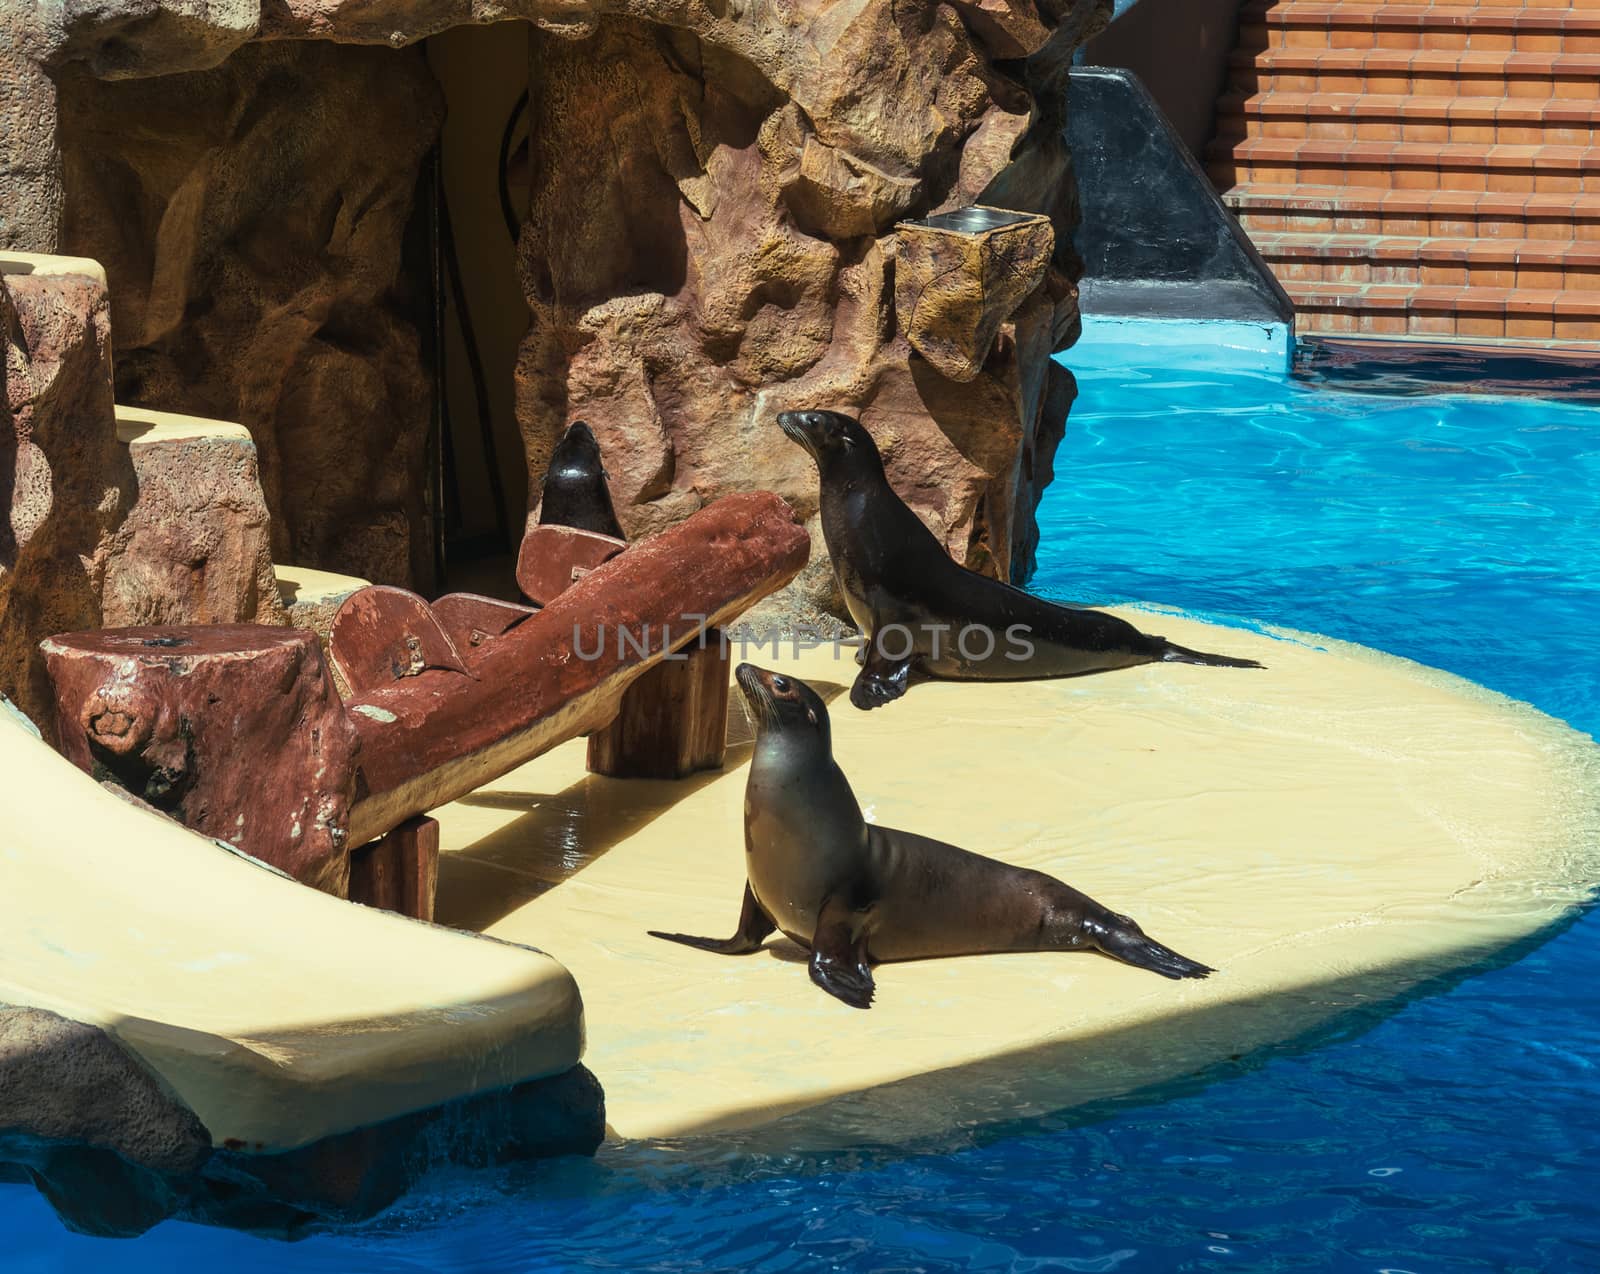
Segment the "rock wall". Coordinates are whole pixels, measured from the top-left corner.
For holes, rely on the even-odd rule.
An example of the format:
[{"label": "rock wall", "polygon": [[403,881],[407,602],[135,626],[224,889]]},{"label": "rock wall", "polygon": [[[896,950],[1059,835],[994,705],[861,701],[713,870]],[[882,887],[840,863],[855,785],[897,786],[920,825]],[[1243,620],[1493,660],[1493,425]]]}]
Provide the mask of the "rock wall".
[{"label": "rock wall", "polygon": [[[756,10],[692,0],[458,0],[427,6],[406,0],[119,0],[94,6],[32,7],[0,15],[0,63],[12,62],[26,100],[0,92],[0,201],[0,243],[92,254],[108,264],[118,341],[117,391],[127,402],[244,422],[256,438],[278,559],[426,588],[432,563],[426,448],[431,377],[422,360],[416,285],[427,265],[407,252],[419,172],[439,127],[439,97],[416,41],[455,25],[526,18],[531,24],[532,191],[518,255],[532,321],[517,371],[518,416],[534,491],[557,436],[573,416],[590,418],[613,466],[620,517],[633,536],[663,529],[727,490],[775,487],[815,523],[816,483],[803,453],[779,440],[772,418],[786,407],[830,406],[858,412],[885,448],[891,478],[962,562],[1009,579],[1026,575],[1035,534],[1032,516],[1072,385],[1043,361],[1070,339],[1076,317],[1070,232],[1077,211],[1062,132],[1065,72],[1075,48],[1106,23],[1111,0],[953,0],[925,5],[769,0]],[[975,202],[1049,214],[1057,232],[1053,270],[1002,322],[970,381],[941,375],[908,343],[895,302],[896,222]],[[796,584],[789,614],[838,608],[821,561]],[[59,120],[48,138],[24,107]]]},{"label": "rock wall", "polygon": [[84,262],[85,272],[53,273],[12,265],[0,258],[0,342],[4,353],[3,392],[0,396],[0,690],[36,721],[49,723],[51,695],[36,642],[49,633],[95,626],[101,621],[99,599],[112,537],[131,503],[133,476],[125,448],[118,446],[113,419],[109,309],[103,281]]},{"label": "rock wall", "polygon": [[314,43],[251,44],[213,70],[148,79],[101,81],[75,66],[58,77],[66,197],[61,239],[67,250],[102,261],[110,282],[119,402],[244,423],[254,437],[273,527],[275,559],[402,584],[428,579],[434,559],[425,493],[432,389],[422,358],[415,273],[426,257],[408,260],[406,240],[421,166],[442,119],[437,91],[419,48],[397,52]]},{"label": "rock wall", "polygon": [[[1068,341],[1076,316],[1069,237],[1075,211],[1058,101],[1041,111],[1024,83],[1052,88],[1098,8],[1088,4],[1044,22],[1030,5],[781,6],[781,20],[759,25],[701,16],[678,25],[609,17],[583,41],[536,32],[532,55],[532,199],[519,250],[532,321],[518,369],[519,411],[533,489],[566,422],[580,416],[592,425],[606,454],[619,516],[631,538],[662,529],[727,489],[775,488],[811,520],[818,561],[792,589],[787,614],[842,613],[821,549],[815,472],[806,454],[781,438],[773,419],[786,408],[832,407],[858,413],[883,447],[891,480],[962,562],[1007,579],[1025,575],[1035,537],[1032,516],[1071,392],[1068,378],[1049,384],[1047,355]],[[910,347],[894,302],[895,222],[979,201],[1050,214],[1059,248],[1047,280],[1010,314],[971,380],[950,380]],[[1031,63],[997,71],[994,59],[1032,55]]]}]

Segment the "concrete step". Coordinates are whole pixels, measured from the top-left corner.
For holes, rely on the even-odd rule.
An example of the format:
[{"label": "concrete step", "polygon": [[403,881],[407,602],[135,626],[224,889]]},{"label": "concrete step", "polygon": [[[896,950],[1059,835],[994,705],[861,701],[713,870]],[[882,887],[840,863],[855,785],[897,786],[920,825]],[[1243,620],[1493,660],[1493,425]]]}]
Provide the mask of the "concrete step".
[{"label": "concrete step", "polygon": [[1447,336],[1471,338],[1551,339],[1600,343],[1600,293],[1534,289],[1284,281],[1285,289],[1295,303],[1299,332],[1362,333],[1376,335]]},{"label": "concrete step", "polygon": [[1600,194],[1600,149],[1573,146],[1365,141],[1252,137],[1218,137],[1208,150],[1212,180],[1224,188],[1247,182],[1286,184],[1299,182],[1415,190],[1573,194]]},{"label": "concrete step", "polygon": [[1497,96],[1592,101],[1600,98],[1600,53],[1528,52],[1488,52],[1400,49],[1269,48],[1235,50],[1230,59],[1232,91],[1249,93],[1275,91],[1429,95],[1434,96]]},{"label": "concrete step", "polygon": [[1400,284],[1419,286],[1465,286],[1506,289],[1600,292],[1600,243],[1522,240],[1337,234],[1305,234],[1259,231],[1253,236],[1254,244],[1285,283]]},{"label": "concrete step", "polygon": [[1251,234],[1259,230],[1288,230],[1312,233],[1415,235],[1525,239],[1574,239],[1581,243],[1600,241],[1600,199],[1593,196],[1492,194],[1463,190],[1389,190],[1382,187],[1279,185],[1252,182],[1224,191],[1222,199]]},{"label": "concrete step", "polygon": [[1218,103],[1218,136],[1474,144],[1524,144],[1590,147],[1600,143],[1600,101],[1486,97],[1418,97],[1401,94],[1275,92],[1225,95]]}]

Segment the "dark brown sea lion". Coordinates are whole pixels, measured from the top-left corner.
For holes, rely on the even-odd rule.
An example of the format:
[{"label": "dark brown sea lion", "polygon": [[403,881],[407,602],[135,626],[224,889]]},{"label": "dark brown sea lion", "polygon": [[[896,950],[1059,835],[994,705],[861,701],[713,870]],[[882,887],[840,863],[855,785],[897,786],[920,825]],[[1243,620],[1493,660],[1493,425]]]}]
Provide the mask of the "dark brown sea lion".
[{"label": "dark brown sea lion", "polygon": [[621,540],[626,538],[614,512],[598,443],[588,425],[580,420],[570,426],[553,452],[544,480],[538,521],[540,525],[561,525],[605,535]]},{"label": "dark brown sea lion", "polygon": [[959,566],[888,482],[876,444],[859,421],[831,410],[780,413],[778,425],[817,460],[820,478],[822,527],[833,566],[851,616],[865,639],[863,667],[849,695],[856,708],[871,709],[903,696],[914,676],[967,680],[1021,680],[1072,676],[1155,662],[1172,662],[1242,668],[1261,668],[1256,661],[1194,651],[1145,633],[1120,618],[1096,611],[1056,604]]},{"label": "dark brown sea lion", "polygon": [[866,822],[847,780],[832,757],[829,716],[821,698],[803,681],[741,663],[735,676],[756,721],[757,737],[745,797],[747,883],[737,933],[726,941],[651,930],[652,935],[717,953],[739,956],[757,951],[776,928],[811,951],[810,978],[823,989],[853,1007],[868,1008],[874,996],[873,962],[998,952],[1098,950],[1128,964],[1174,978],[1203,977],[1213,971],[1147,937],[1136,923],[1044,873],[1013,866],[922,836]]}]

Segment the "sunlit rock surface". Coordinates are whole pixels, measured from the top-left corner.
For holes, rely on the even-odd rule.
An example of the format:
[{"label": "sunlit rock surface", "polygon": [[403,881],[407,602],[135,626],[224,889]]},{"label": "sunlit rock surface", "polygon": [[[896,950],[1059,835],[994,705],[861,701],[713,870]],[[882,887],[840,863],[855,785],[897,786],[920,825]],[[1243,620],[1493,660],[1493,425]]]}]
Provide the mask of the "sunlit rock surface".
[{"label": "sunlit rock surface", "polygon": [[153,79],[99,81],[75,66],[61,73],[61,133],[68,194],[61,241],[104,262],[110,281],[119,402],[241,423],[256,443],[277,558],[391,583],[408,583],[431,568],[433,550],[423,505],[432,380],[425,369],[405,241],[422,160],[437,133],[442,108],[420,50],[342,49],[326,43],[252,44],[215,69]]},{"label": "sunlit rock surface", "polygon": [[126,452],[117,441],[113,420],[109,310],[103,276],[95,262],[9,256],[0,250],[0,338],[4,354],[4,393],[0,397],[0,690],[48,728],[50,695],[36,641],[52,632],[95,626],[100,622],[100,593],[113,532],[126,514],[134,481]]},{"label": "sunlit rock surface", "polygon": [[[27,127],[13,100],[0,97],[0,117],[18,121],[0,145],[0,244],[96,255],[111,275],[121,397],[129,403],[242,421],[256,438],[278,557],[383,582],[427,583],[433,534],[424,503],[430,374],[423,365],[426,260],[414,259],[420,164],[439,131],[439,98],[417,42],[457,24],[531,21],[531,186],[518,255],[531,322],[516,372],[517,411],[533,490],[567,420],[588,417],[606,449],[623,524],[633,537],[666,527],[728,490],[775,487],[809,517],[818,502],[807,459],[771,426],[781,409],[819,405],[857,410],[885,447],[891,478],[960,561],[1006,579],[1027,574],[1034,540],[1033,511],[1072,391],[1069,378],[1038,357],[1070,340],[1077,321],[1070,236],[1077,204],[1062,132],[1063,78],[1074,48],[1106,21],[1110,0],[1036,5],[1030,0],[934,6],[777,0],[754,8],[697,4],[351,0],[120,0],[0,17],[0,49],[55,130]],[[894,306],[895,223],[978,201],[1051,216],[1056,252],[1048,278],[1000,329],[970,382],[952,383],[908,345]],[[830,579],[801,580],[778,614],[810,615],[839,606]]]}]

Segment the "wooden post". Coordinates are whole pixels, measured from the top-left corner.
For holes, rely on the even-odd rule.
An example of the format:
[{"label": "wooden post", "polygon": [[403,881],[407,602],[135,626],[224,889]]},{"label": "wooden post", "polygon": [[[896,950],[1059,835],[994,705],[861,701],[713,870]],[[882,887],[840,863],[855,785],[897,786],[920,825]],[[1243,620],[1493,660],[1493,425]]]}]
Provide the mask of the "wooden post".
[{"label": "wooden post", "polygon": [[438,874],[439,846],[439,822],[429,816],[413,817],[380,838],[351,853],[349,900],[426,921],[433,921]]},{"label": "wooden post", "polygon": [[607,727],[590,735],[587,762],[589,771],[611,777],[676,779],[701,770],[721,768],[724,759],[730,681],[728,644],[719,629],[709,629],[698,642],[659,664],[634,682],[624,693],[617,717]]}]

